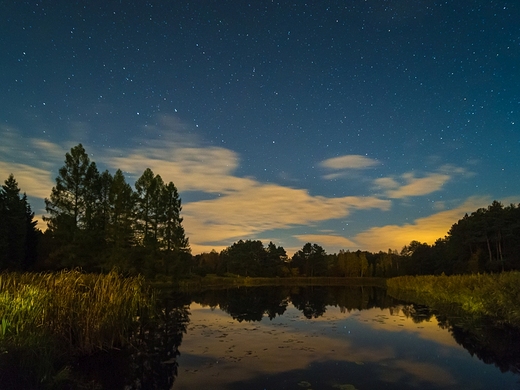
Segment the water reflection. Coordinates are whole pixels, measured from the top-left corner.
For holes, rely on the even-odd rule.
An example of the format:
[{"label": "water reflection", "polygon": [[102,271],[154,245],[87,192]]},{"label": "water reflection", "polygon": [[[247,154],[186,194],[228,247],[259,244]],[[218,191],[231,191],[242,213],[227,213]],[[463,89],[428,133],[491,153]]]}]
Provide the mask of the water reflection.
[{"label": "water reflection", "polygon": [[[110,357],[110,366],[98,358],[78,364],[86,378],[92,379],[95,371],[103,388],[118,389],[256,389],[360,389],[373,388],[398,389],[416,388],[427,389],[487,389],[492,388],[519,389],[520,330],[494,324],[490,320],[462,317],[456,309],[448,307],[440,311],[387,296],[384,290],[367,287],[270,287],[226,289],[188,294],[167,293],[161,298],[160,315],[153,319],[142,319],[142,326],[132,337],[133,350]],[[95,362],[101,367],[111,366],[111,375],[99,374],[99,368],[88,367]]]},{"label": "water reflection", "polygon": [[[431,389],[444,388],[520,388],[517,384],[518,379],[511,373],[504,375],[493,367],[485,365],[459,346],[460,341],[452,336],[460,329],[460,316],[441,315],[424,306],[404,303],[387,296],[383,290],[372,288],[316,287],[270,288],[245,288],[206,293],[193,296],[191,321],[181,349],[179,375],[173,389],[199,388],[210,382],[213,388],[233,389],[250,388],[379,388],[383,386],[390,389],[417,388]],[[519,350],[510,354],[518,361]]]},{"label": "water reflection", "polygon": [[179,350],[183,336],[186,332],[190,314],[189,308],[191,301],[187,295],[171,293],[158,298],[158,310],[153,316],[140,319],[140,326],[130,338],[131,347],[124,350],[102,351],[92,356],[82,358],[75,363],[73,369],[75,388],[118,389],[170,389],[177,375]]}]

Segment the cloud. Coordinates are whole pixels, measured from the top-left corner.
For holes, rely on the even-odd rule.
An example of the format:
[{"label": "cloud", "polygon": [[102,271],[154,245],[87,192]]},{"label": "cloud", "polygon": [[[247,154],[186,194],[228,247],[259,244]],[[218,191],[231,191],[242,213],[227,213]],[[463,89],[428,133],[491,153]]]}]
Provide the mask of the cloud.
[{"label": "cloud", "polygon": [[341,170],[344,169],[363,169],[371,167],[379,164],[378,160],[371,159],[361,155],[345,155],[337,157],[328,159],[321,162],[320,165],[325,168]]},{"label": "cloud", "polygon": [[51,170],[59,163],[63,163],[66,150],[68,149],[58,144],[53,143],[45,139],[37,138],[26,138],[20,135],[22,132],[14,128],[4,126],[0,128],[0,133],[2,138],[2,142],[0,146],[0,153],[3,162],[7,163],[31,166],[36,166],[41,169],[46,169]]},{"label": "cloud", "polygon": [[251,179],[238,177],[233,175],[233,171],[238,167],[238,156],[234,152],[227,149],[216,147],[180,147],[166,140],[160,147],[135,149],[124,156],[113,156],[105,159],[112,167],[120,169],[137,177],[141,176],[145,168],[150,168],[155,174],[159,174],[166,181],[173,181],[177,187],[185,191],[203,191],[209,193],[229,193],[250,187],[255,182]]},{"label": "cloud", "polygon": [[[270,230],[315,224],[323,221],[345,217],[354,209],[369,209],[374,208],[385,210],[390,209],[390,201],[372,197],[337,197],[333,198],[310,195],[307,190],[274,184],[262,183],[253,178],[237,176],[235,172],[241,162],[237,153],[221,147],[203,146],[195,137],[183,137],[185,130],[180,123],[170,118],[163,118],[162,123],[163,128],[150,130],[154,137],[135,141],[142,146],[128,151],[116,151],[102,159],[114,168],[119,168],[137,178],[147,166],[167,182],[172,180],[181,191],[198,191],[214,195],[213,199],[190,202],[183,205],[184,225],[194,253],[214,248],[222,248],[222,243],[229,246],[234,240],[251,238]],[[360,160],[366,165],[370,165],[372,160],[359,156],[354,156],[350,163],[360,167]],[[152,139],[159,134],[164,134],[159,141]],[[340,166],[346,166],[346,159]]]},{"label": "cloud", "polygon": [[[377,178],[374,182],[375,186],[383,190],[386,196],[390,198],[404,198],[412,196],[423,196],[439,190],[449,181],[452,179],[451,175],[443,173],[431,173],[426,176],[418,178],[412,173],[406,173],[399,177],[400,181],[399,181],[392,177]],[[403,182],[406,184],[401,184]]]},{"label": "cloud", "polygon": [[369,168],[379,164],[378,160],[371,159],[361,155],[346,155],[332,158],[322,161],[319,165],[324,168],[328,169],[339,170],[338,172],[329,173],[323,176],[324,179],[329,180],[333,180],[349,176],[352,174],[352,170],[357,170]]},{"label": "cloud", "polygon": [[186,204],[183,210],[185,228],[193,242],[204,244],[215,242],[227,241],[231,244],[236,239],[251,237],[265,231],[276,229],[286,229],[294,226],[309,225],[332,219],[345,217],[354,209],[367,209],[376,208],[387,211],[391,202],[372,197],[351,197],[331,198],[309,195],[307,191],[278,185],[254,182],[250,187],[210,200],[199,201]]},{"label": "cloud", "polygon": [[422,218],[416,219],[414,223],[402,225],[390,225],[379,227],[374,227],[356,235],[353,240],[364,250],[375,251],[390,249],[400,249],[414,240],[427,243],[431,245],[439,238],[443,238],[447,233],[453,224],[463,217],[465,213],[469,213],[479,208],[490,204],[490,198],[486,197],[471,197],[461,205],[453,209],[447,210]]},{"label": "cloud", "polygon": [[42,199],[49,196],[54,183],[50,175],[49,171],[22,164],[12,163],[7,163],[0,160],[0,171],[2,182],[12,173],[14,176],[22,193],[26,193],[31,196]]},{"label": "cloud", "polygon": [[194,252],[203,251],[213,248],[222,248],[222,242],[229,246],[235,240],[256,236],[264,231],[318,223],[322,221],[345,217],[354,209],[365,209],[376,208],[387,211],[390,207],[390,201],[372,197],[350,197],[332,198],[310,195],[306,190],[273,184],[263,184],[252,178],[236,176],[235,171],[240,163],[238,155],[230,150],[218,147],[201,147],[185,143],[180,145],[172,141],[164,140],[158,145],[148,145],[131,151],[124,156],[118,151],[119,156],[104,158],[111,166],[119,168],[137,177],[141,175],[145,167],[149,167],[166,181],[173,181],[181,191],[199,191],[215,195],[214,199],[185,203],[183,207],[184,225]]}]

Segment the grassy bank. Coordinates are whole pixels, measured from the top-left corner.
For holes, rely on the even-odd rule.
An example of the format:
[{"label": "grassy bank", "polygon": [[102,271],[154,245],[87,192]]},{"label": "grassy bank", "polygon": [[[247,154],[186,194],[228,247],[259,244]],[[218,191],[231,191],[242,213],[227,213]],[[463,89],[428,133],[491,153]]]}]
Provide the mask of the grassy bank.
[{"label": "grassy bank", "polygon": [[[189,291],[205,289],[243,287],[266,286],[342,286],[368,286],[385,287],[385,280],[381,278],[359,278],[315,277],[295,277],[271,278],[257,277],[227,276],[207,275],[204,277],[200,277],[188,279],[180,280],[176,286],[182,291]],[[171,284],[163,286],[171,288]],[[160,285],[153,285],[160,288]]]},{"label": "grassy bank", "polygon": [[95,274],[84,274],[76,270],[45,274],[25,273],[0,273],[0,365],[3,371],[1,375],[6,375],[5,369],[10,368],[8,375],[14,375],[13,371],[20,370],[29,376],[42,381],[49,380],[49,375],[56,375],[56,366],[73,356],[85,355],[101,349],[107,349],[123,346],[140,310],[150,305],[150,297],[142,277],[125,278],[114,272],[105,275]]},{"label": "grassy bank", "polygon": [[445,304],[452,303],[460,306],[463,311],[475,315],[489,316],[500,322],[520,327],[520,272],[508,272],[496,274],[458,275],[448,276],[408,276],[398,277],[387,280],[387,293],[399,299],[413,298],[413,300],[433,307]]}]

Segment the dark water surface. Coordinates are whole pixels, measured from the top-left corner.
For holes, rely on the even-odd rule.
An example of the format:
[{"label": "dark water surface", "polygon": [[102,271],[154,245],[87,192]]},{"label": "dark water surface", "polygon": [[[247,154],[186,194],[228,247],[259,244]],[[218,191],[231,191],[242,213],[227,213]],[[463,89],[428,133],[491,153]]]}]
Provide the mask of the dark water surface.
[{"label": "dark water surface", "polygon": [[133,342],[143,348],[131,358],[132,378],[127,378],[126,388],[221,389],[401,389],[520,389],[520,330],[495,325],[488,319],[463,318],[456,311],[441,313],[426,307],[392,299],[383,290],[367,287],[255,287],[212,291],[190,294],[168,294],[163,298],[162,322],[144,330]]}]

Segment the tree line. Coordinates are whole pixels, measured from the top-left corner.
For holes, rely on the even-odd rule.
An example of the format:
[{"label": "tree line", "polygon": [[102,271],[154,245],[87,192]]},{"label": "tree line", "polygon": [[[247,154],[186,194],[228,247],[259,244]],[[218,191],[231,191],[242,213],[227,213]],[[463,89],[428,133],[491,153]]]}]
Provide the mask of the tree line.
[{"label": "tree line", "polygon": [[[124,272],[131,274],[141,273],[146,275],[186,273],[191,257],[189,243],[182,225],[181,200],[176,186],[172,182],[166,183],[148,167],[135,183],[135,190],[127,183],[123,173],[119,168],[113,176],[108,170],[99,173],[95,162],[91,161],[83,146],[79,144],[66,153],[64,166],[60,168],[50,195],[45,201],[47,229],[44,233],[38,230],[25,195],[20,196],[20,190],[13,175],[9,176],[0,194],[1,231],[0,245],[9,249],[2,252],[0,268],[13,270],[56,269],[80,267],[88,271],[100,272],[107,271],[115,267]],[[37,246],[37,257],[33,252]]]},{"label": "tree line", "polygon": [[[504,206],[496,200],[486,208],[481,208],[470,214],[466,215],[452,226],[444,238],[440,238],[432,245],[414,240],[403,247],[401,251],[391,250],[374,253],[367,251],[342,251],[328,255],[320,245],[307,243],[289,259],[280,246],[275,261],[271,255],[268,262],[263,260],[268,252],[273,253],[274,244],[270,243],[263,254],[261,241],[239,241],[219,254],[215,251],[195,256],[195,269],[200,273],[215,273],[221,276],[228,272],[244,276],[311,276],[356,277],[392,277],[406,275],[465,274],[498,272],[514,270],[520,270],[520,205]],[[256,248],[256,254],[249,257],[245,254],[253,244]],[[247,258],[256,265],[251,268],[241,263]]]},{"label": "tree line", "polygon": [[220,252],[213,251],[193,256],[182,224],[180,195],[173,182],[166,183],[148,167],[131,187],[120,168],[113,175],[107,170],[100,172],[80,143],[65,154],[65,165],[59,169],[55,184],[45,202],[47,230],[42,233],[37,227],[26,194],[22,194],[12,173],[0,188],[0,269],[21,271],[34,270],[51,270],[80,267],[88,271],[105,272],[115,267],[128,274],[142,273],[146,276],[166,275],[176,277],[213,274],[258,277],[318,276],[351,277],[390,277],[404,275],[437,274],[456,274],[520,270],[520,205],[504,206],[498,201],[465,216],[452,226],[445,237],[438,239],[432,246],[415,240],[401,249],[377,252],[340,250],[339,253],[329,254],[318,244],[307,243],[290,258],[284,248],[271,242],[266,246],[259,240],[240,240]]}]

